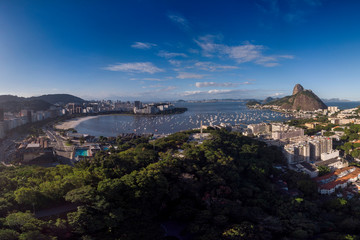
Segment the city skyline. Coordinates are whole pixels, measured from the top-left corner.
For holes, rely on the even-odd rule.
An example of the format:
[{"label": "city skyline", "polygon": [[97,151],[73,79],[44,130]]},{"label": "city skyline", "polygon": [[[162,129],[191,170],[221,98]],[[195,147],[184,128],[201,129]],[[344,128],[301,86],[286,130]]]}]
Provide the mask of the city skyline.
[{"label": "city skyline", "polygon": [[360,99],[357,94],[359,70],[360,30],[357,25],[360,19],[357,13],[360,3],[351,0],[344,4],[334,0],[295,0],[291,1],[249,0],[245,1],[138,1],[109,1],[105,4],[100,1],[39,1],[35,2],[21,1],[4,1],[0,3],[0,79],[2,86],[1,94],[9,94],[28,97],[46,94],[69,93],[86,99],[155,100],[191,100],[232,98],[236,99],[249,98],[283,97],[291,94],[294,84],[299,83],[307,89],[311,89],[321,98],[341,98],[355,101]]}]

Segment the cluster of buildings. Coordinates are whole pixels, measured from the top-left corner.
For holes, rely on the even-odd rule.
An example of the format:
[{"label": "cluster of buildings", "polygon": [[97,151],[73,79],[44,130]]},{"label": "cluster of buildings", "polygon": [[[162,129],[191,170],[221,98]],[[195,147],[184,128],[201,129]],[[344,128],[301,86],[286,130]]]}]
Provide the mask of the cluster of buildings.
[{"label": "cluster of buildings", "polygon": [[30,138],[23,141],[18,147],[16,153],[16,159],[20,161],[22,163],[28,163],[33,160],[36,159],[40,159],[42,158],[48,161],[54,158],[55,154],[53,148],[49,145],[51,145],[48,138],[44,137],[40,137],[38,138]]},{"label": "cluster of buildings", "polygon": [[5,113],[3,109],[0,109],[0,139],[3,139],[8,131],[15,128],[23,125],[29,123],[31,123],[44,120],[49,118],[54,117],[61,115],[61,108],[57,106],[51,106],[48,110],[44,111],[24,110],[22,110],[18,112],[6,112]]},{"label": "cluster of buildings", "polygon": [[143,104],[143,103],[139,101],[135,101],[133,110],[134,114],[156,114],[161,112],[170,110],[174,109],[174,105],[173,105],[169,103],[160,103],[154,104],[156,103],[147,104]]},{"label": "cluster of buildings", "polygon": [[252,124],[248,125],[248,129],[247,134],[250,134],[264,138],[276,140],[282,140],[304,136],[304,129],[291,126],[288,125],[283,123],[261,123],[257,124]]},{"label": "cluster of buildings", "polygon": [[62,114],[87,114],[114,111],[116,111],[131,112],[134,106],[135,105],[128,101],[127,102],[115,101],[108,100],[105,100],[101,101],[93,101],[81,103],[70,103],[66,104],[64,108],[62,110]]},{"label": "cluster of buildings", "polygon": [[137,114],[155,114],[164,111],[174,109],[173,105],[169,103],[154,103],[144,104],[140,101],[134,101],[134,104],[128,101],[126,102],[106,100],[102,101],[95,101],[80,103],[70,103],[66,104],[62,110],[62,114],[88,114],[95,113],[116,111],[127,112]]},{"label": "cluster of buildings", "polygon": [[308,136],[304,135],[304,129],[287,125],[283,123],[261,123],[257,124],[250,124],[245,131],[245,134],[251,134],[263,139],[267,144],[281,147],[286,158],[288,166],[293,170],[306,173],[311,177],[318,177],[318,166],[324,166],[328,167],[332,170],[348,166],[348,162],[344,159],[340,157],[339,151],[333,149],[333,140],[331,137],[319,136]]},{"label": "cluster of buildings", "polygon": [[358,168],[354,166],[349,166],[351,167],[346,167],[338,169],[333,172],[320,177],[315,178],[316,183],[317,181],[318,187],[318,192],[322,194],[330,194],[334,193],[336,189],[343,188],[344,188],[354,183],[357,185],[359,184],[358,181],[360,178],[360,168]]},{"label": "cluster of buildings", "polygon": [[351,109],[347,109],[340,111],[340,110],[336,112],[337,113],[330,116],[332,117],[329,117],[330,122],[333,124],[340,125],[344,125],[352,123],[356,124],[360,124],[360,120],[359,118],[360,114],[358,112],[358,108],[353,108]]},{"label": "cluster of buildings", "polygon": [[[244,134],[251,134],[261,138],[269,144],[280,146],[283,151],[290,169],[300,172],[304,172],[314,179],[317,183],[319,193],[324,194],[333,194],[337,189],[344,188],[357,193],[360,189],[360,168],[353,166],[349,166],[349,162],[340,156],[339,150],[333,150],[333,138],[339,139],[344,132],[345,125],[351,123],[356,124],[360,124],[360,114],[358,108],[341,110],[337,107],[331,106],[326,109],[309,112],[303,111],[297,111],[293,113],[298,115],[303,118],[312,118],[316,117],[320,114],[327,117],[332,124],[339,125],[330,130],[336,134],[329,137],[323,136],[323,134],[315,136],[305,136],[303,129],[293,127],[280,123],[270,123],[250,124]],[[318,178],[319,167],[328,167],[332,172]],[[323,123],[311,122],[304,125],[309,129],[313,129],[318,125]],[[276,109],[277,106],[262,106],[266,108]]]},{"label": "cluster of buildings", "polygon": [[328,160],[332,158],[336,158],[339,156],[339,152],[332,149],[333,144],[332,143],[332,138],[325,137],[321,136],[306,136],[292,140],[292,143],[284,145],[284,151],[288,164],[293,164],[305,161],[306,162],[312,162],[322,160]]}]

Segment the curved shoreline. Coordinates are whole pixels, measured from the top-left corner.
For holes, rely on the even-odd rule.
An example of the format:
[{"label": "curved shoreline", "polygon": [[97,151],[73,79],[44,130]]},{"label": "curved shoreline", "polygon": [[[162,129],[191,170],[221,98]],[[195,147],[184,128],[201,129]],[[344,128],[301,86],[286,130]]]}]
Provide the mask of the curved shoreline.
[{"label": "curved shoreline", "polygon": [[74,119],[68,120],[64,122],[60,123],[55,126],[56,129],[66,130],[67,129],[74,128],[80,124],[82,122],[91,119],[97,118],[99,116],[86,116],[82,117],[79,117]]}]

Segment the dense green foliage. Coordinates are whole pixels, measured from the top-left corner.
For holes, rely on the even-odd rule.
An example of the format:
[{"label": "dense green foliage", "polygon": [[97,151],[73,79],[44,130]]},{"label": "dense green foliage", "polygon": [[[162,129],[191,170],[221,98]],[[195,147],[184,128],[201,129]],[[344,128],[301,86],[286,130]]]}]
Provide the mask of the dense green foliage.
[{"label": "dense green foliage", "polygon": [[11,95],[0,95],[0,107],[6,112],[18,112],[23,109],[31,109],[37,111],[43,110],[47,110],[53,104],[57,103],[61,103],[66,104],[70,102],[82,103],[85,102],[83,99],[67,94],[50,94],[48,95],[44,95],[36,97],[25,98]]},{"label": "dense green foliage", "polygon": [[331,169],[327,166],[319,166],[318,168],[319,172],[318,176],[322,176],[327,174],[331,172]]},{"label": "dense green foliage", "polygon": [[248,106],[253,106],[258,104],[262,104],[258,101],[254,100],[251,100],[247,102],[246,105],[246,106],[250,107]]},{"label": "dense green foliage", "polygon": [[62,103],[62,104],[73,103],[81,103],[86,102],[86,101],[78,97],[68,94],[46,94],[48,95],[43,95],[36,97],[32,97],[29,99],[42,100],[51,104]]},{"label": "dense green foliage", "polygon": [[[318,199],[317,188],[314,182],[304,174],[288,171],[283,173],[272,166],[283,163],[283,156],[278,149],[236,133],[229,133],[223,130],[211,131],[212,138],[200,144],[189,141],[190,132],[177,133],[165,138],[154,140],[136,137],[116,139],[119,148],[97,154],[94,159],[81,161],[74,167],[60,165],[52,168],[46,168],[26,166],[14,167],[0,167],[0,239],[119,239],[123,240],[138,239],[164,239],[164,229],[160,226],[170,220],[183,227],[185,232],[195,239],[217,240],[252,239],[350,239],[359,232],[360,202],[355,198],[350,201],[334,198]],[[48,218],[36,219],[32,212],[63,205],[73,203],[78,206],[77,211]],[[279,179],[284,180],[290,190],[295,190],[299,194],[294,198],[289,192],[281,190],[277,183]]]}]

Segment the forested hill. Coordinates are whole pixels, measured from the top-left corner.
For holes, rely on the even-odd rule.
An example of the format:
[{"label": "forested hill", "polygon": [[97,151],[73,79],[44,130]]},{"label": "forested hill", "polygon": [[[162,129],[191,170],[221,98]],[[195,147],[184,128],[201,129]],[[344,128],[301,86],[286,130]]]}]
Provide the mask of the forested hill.
[{"label": "forested hill", "polygon": [[73,95],[65,94],[50,94],[48,95],[44,95],[36,97],[25,98],[11,95],[0,95],[0,108],[3,108],[5,111],[16,112],[20,111],[22,109],[29,109],[37,111],[43,110],[47,110],[50,106],[57,103],[66,104],[71,102],[78,103],[82,103],[86,101]]},{"label": "forested hill", "polygon": [[51,104],[61,103],[65,104],[70,103],[82,103],[86,101],[78,97],[68,94],[47,94],[49,95],[44,95],[36,97],[32,97],[29,99],[41,100],[45,101]]},{"label": "forested hill", "polygon": [[[0,239],[120,239],[124,240],[153,239],[173,239],[164,237],[164,230],[169,222],[183,229],[182,233],[195,240],[277,239],[356,239],[354,235],[360,233],[359,224],[360,204],[357,198],[348,201],[336,198],[318,199],[316,184],[305,175],[293,172],[282,173],[272,166],[283,161],[281,152],[256,140],[222,130],[211,131],[212,139],[200,144],[188,141],[191,132],[182,132],[149,143],[149,138],[117,138],[117,149],[111,149],[110,154],[102,151],[92,160],[79,162],[75,167],[61,165],[51,168],[23,166],[17,167],[0,167]],[[35,219],[31,212],[62,205],[72,202],[79,205],[77,211],[44,219]],[[278,187],[279,179],[285,180],[290,190],[295,189],[299,195],[295,197]]]},{"label": "forested hill", "polygon": [[51,106],[51,104],[45,101],[37,99],[33,99],[19,98],[10,98],[13,99],[8,101],[3,98],[0,98],[0,108],[1,108],[6,112],[18,112],[21,110],[25,109],[29,109],[37,111],[46,110]]}]

